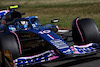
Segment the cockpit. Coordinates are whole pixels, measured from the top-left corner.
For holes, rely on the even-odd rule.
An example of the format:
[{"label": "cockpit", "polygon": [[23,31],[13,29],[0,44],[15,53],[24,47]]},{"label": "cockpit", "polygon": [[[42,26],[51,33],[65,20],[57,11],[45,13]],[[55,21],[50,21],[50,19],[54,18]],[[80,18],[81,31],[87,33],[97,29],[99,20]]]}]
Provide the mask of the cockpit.
[{"label": "cockpit", "polygon": [[37,16],[32,16],[30,17],[22,18],[16,19],[14,23],[11,25],[14,25],[17,31],[18,30],[22,30],[20,29],[24,30],[22,29],[27,30],[29,28],[34,28],[39,26],[42,25],[38,19],[38,18],[35,17]]}]

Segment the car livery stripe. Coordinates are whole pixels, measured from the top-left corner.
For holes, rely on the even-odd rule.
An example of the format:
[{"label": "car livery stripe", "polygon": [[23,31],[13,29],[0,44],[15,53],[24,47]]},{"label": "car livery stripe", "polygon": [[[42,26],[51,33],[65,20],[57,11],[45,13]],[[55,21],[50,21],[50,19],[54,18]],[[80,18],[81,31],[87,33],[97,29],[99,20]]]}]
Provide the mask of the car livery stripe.
[{"label": "car livery stripe", "polygon": [[20,41],[17,34],[15,32],[11,31],[9,31],[15,35],[18,41],[20,53],[21,55],[22,53]]},{"label": "car livery stripe", "polygon": [[49,34],[46,35],[51,38],[52,40],[56,39],[53,37]]},{"label": "car livery stripe", "polygon": [[84,41],[84,39],[81,31],[79,27],[78,22],[79,18],[77,18],[76,21],[76,25],[80,35],[82,40],[83,43]]}]

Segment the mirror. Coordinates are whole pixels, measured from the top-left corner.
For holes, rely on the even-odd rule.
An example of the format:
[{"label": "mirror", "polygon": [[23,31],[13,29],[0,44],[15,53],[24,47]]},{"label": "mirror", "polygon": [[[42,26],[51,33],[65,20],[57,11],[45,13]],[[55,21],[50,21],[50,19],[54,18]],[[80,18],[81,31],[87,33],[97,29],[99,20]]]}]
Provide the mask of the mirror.
[{"label": "mirror", "polygon": [[55,23],[59,22],[59,19],[55,19],[50,21],[52,22],[50,23]]}]

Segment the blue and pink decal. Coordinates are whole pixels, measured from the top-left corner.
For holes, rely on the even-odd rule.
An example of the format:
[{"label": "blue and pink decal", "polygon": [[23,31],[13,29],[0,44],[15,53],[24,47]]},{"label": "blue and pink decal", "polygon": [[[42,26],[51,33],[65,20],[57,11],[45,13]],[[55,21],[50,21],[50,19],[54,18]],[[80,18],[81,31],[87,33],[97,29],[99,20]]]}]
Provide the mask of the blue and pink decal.
[{"label": "blue and pink decal", "polygon": [[44,62],[56,59],[56,58],[60,58],[59,57],[58,55],[57,57],[54,51],[54,50],[48,50],[50,51],[46,51],[40,54],[26,57],[20,57],[14,60],[13,59],[14,67],[20,67],[32,64],[41,63],[39,62]]},{"label": "blue and pink decal", "polygon": [[92,47],[93,43],[91,43],[84,45],[82,45],[78,46],[80,45],[75,45],[71,46],[71,48],[73,52],[73,54],[81,55],[82,54],[89,54],[97,51],[96,50],[96,49]]},{"label": "blue and pink decal", "polygon": [[[71,50],[69,45],[57,35],[51,31],[49,30],[42,30],[44,31],[40,31],[38,32],[39,36],[40,36],[49,43],[56,48],[62,53],[66,55],[74,54],[73,53],[73,51]],[[35,30],[35,32],[36,32],[36,31]]]}]

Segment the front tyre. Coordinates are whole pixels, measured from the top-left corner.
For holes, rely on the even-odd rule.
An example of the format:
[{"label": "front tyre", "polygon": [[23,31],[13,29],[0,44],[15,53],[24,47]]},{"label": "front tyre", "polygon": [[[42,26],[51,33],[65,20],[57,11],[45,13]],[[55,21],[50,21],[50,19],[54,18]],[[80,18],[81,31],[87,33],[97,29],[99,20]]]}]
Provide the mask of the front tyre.
[{"label": "front tyre", "polygon": [[19,49],[18,42],[16,36],[12,33],[0,33],[0,44],[2,56],[2,61],[1,66],[4,67],[12,67],[13,65],[13,60],[19,57],[20,53],[19,54]]}]

